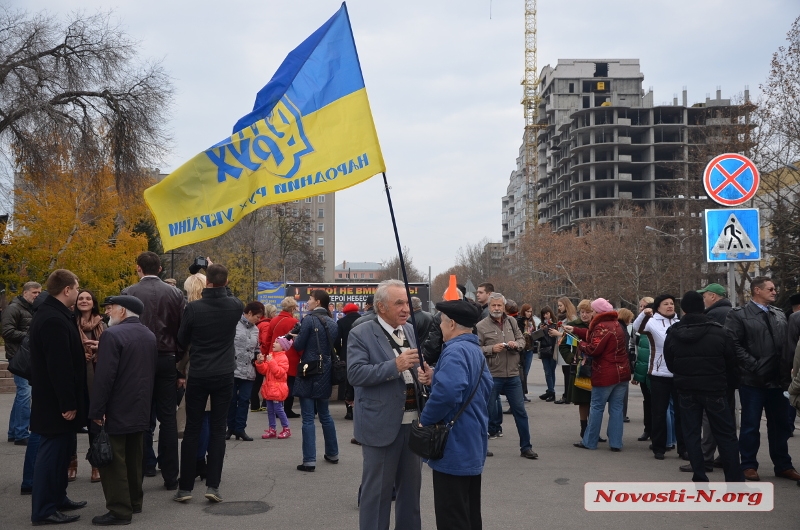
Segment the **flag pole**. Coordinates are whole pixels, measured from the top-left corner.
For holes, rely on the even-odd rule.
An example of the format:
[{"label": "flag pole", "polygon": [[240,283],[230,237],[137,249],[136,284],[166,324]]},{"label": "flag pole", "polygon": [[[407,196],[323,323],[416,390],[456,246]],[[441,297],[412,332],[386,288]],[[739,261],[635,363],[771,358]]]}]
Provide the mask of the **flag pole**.
[{"label": "flag pole", "polygon": [[390,189],[385,172],[382,173],[385,189],[396,241],[401,269],[409,304],[410,314],[415,341],[418,351],[420,366],[424,368],[424,360],[416,332],[416,323],[412,304],[410,291],[406,268],[401,245],[396,221],[390,193]]}]

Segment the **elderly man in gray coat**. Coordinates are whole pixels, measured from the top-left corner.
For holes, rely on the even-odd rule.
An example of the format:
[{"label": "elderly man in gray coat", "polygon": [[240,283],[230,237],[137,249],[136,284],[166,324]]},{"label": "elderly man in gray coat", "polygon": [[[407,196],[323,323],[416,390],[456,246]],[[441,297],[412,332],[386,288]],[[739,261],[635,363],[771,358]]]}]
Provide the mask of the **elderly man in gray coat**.
[{"label": "elderly man in gray coat", "polygon": [[407,446],[412,421],[418,417],[417,400],[419,389],[410,371],[417,370],[419,382],[430,385],[432,369],[426,365],[424,371],[418,367],[419,359],[412,326],[407,321],[410,315],[409,300],[403,283],[397,280],[385,280],[379,284],[374,299],[377,318],[352,329],[348,338],[347,351],[348,378],[355,391],[354,416],[354,437],[362,443],[363,464],[359,522],[359,530],[389,530],[393,485],[396,488],[395,528],[399,530],[417,530],[421,528],[420,506],[421,460]]}]

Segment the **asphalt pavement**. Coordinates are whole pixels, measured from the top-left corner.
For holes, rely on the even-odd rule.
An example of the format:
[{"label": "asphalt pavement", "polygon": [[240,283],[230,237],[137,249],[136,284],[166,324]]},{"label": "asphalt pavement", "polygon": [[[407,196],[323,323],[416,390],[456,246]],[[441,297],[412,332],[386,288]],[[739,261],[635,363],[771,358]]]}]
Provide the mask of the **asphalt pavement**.
[{"label": "asphalt pavement", "polygon": [[[482,479],[482,512],[484,529],[601,529],[636,528],[649,530],[757,528],[761,530],[800,528],[800,513],[797,509],[800,489],[795,482],[774,477],[767,450],[766,419],[762,424],[762,443],[759,455],[761,479],[775,483],[775,510],[763,513],[723,512],[585,512],[583,486],[586,481],[689,481],[692,476],[677,469],[683,463],[673,450],[662,462],[654,459],[647,443],[635,440],[642,432],[642,397],[637,387],[631,386],[628,414],[632,422],[625,424],[623,451],[614,454],[603,443],[596,452],[574,448],[580,429],[577,406],[542,402],[536,397],[545,390],[541,364],[537,359],[532,366],[529,378],[532,402],[526,404],[534,449],[540,455],[537,461],[519,457],[519,439],[511,416],[504,416],[504,437],[488,442],[495,456],[487,459]],[[361,472],[361,449],[350,443],[353,422],[344,420],[345,408],[342,402],[331,403],[339,443],[340,463],[335,466],[322,460],[322,432],[317,422],[318,463],[314,474],[295,470],[302,458],[300,419],[291,419],[292,437],[284,440],[259,438],[268,425],[266,413],[249,413],[247,432],[256,439],[251,442],[228,440],[221,487],[223,503],[211,504],[204,499],[205,487],[198,479],[192,500],[182,505],[171,500],[173,492],[165,491],[161,477],[145,478],[143,512],[134,516],[132,525],[154,529],[195,530],[227,528],[248,529],[353,529],[358,527],[357,493]],[[19,494],[25,448],[8,443],[0,446],[3,463],[0,474],[0,530],[30,527],[30,497]],[[81,519],[69,528],[90,527],[92,517],[106,512],[101,485],[89,483],[90,468],[85,456],[89,441],[85,435],[79,436],[79,478],[68,486],[69,498],[88,501],[88,506],[80,511]],[[435,528],[431,471],[424,465],[421,498],[423,528]],[[0,418],[8,418],[14,395],[0,395]],[[797,436],[789,440],[790,451],[800,463],[800,429]],[[709,474],[711,480],[723,480],[721,469]],[[560,369],[557,374],[558,394],[564,389]]]}]

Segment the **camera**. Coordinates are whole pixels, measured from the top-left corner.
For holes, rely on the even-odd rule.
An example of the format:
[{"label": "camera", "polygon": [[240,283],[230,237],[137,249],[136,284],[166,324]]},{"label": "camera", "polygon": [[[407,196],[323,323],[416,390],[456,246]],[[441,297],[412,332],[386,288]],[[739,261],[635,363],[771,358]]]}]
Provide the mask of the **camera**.
[{"label": "camera", "polygon": [[189,267],[189,271],[191,275],[197,274],[201,270],[205,270],[208,266],[208,262],[207,258],[200,256],[202,257],[197,257]]}]

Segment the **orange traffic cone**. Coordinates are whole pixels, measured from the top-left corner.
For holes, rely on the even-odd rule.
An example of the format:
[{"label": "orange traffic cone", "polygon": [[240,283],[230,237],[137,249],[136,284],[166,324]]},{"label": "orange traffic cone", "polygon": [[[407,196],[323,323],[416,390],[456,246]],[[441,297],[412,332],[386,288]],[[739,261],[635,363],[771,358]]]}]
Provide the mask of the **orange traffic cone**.
[{"label": "orange traffic cone", "polygon": [[449,285],[444,295],[444,300],[448,301],[460,300],[459,291],[457,286],[456,275],[450,275],[449,280]]}]

